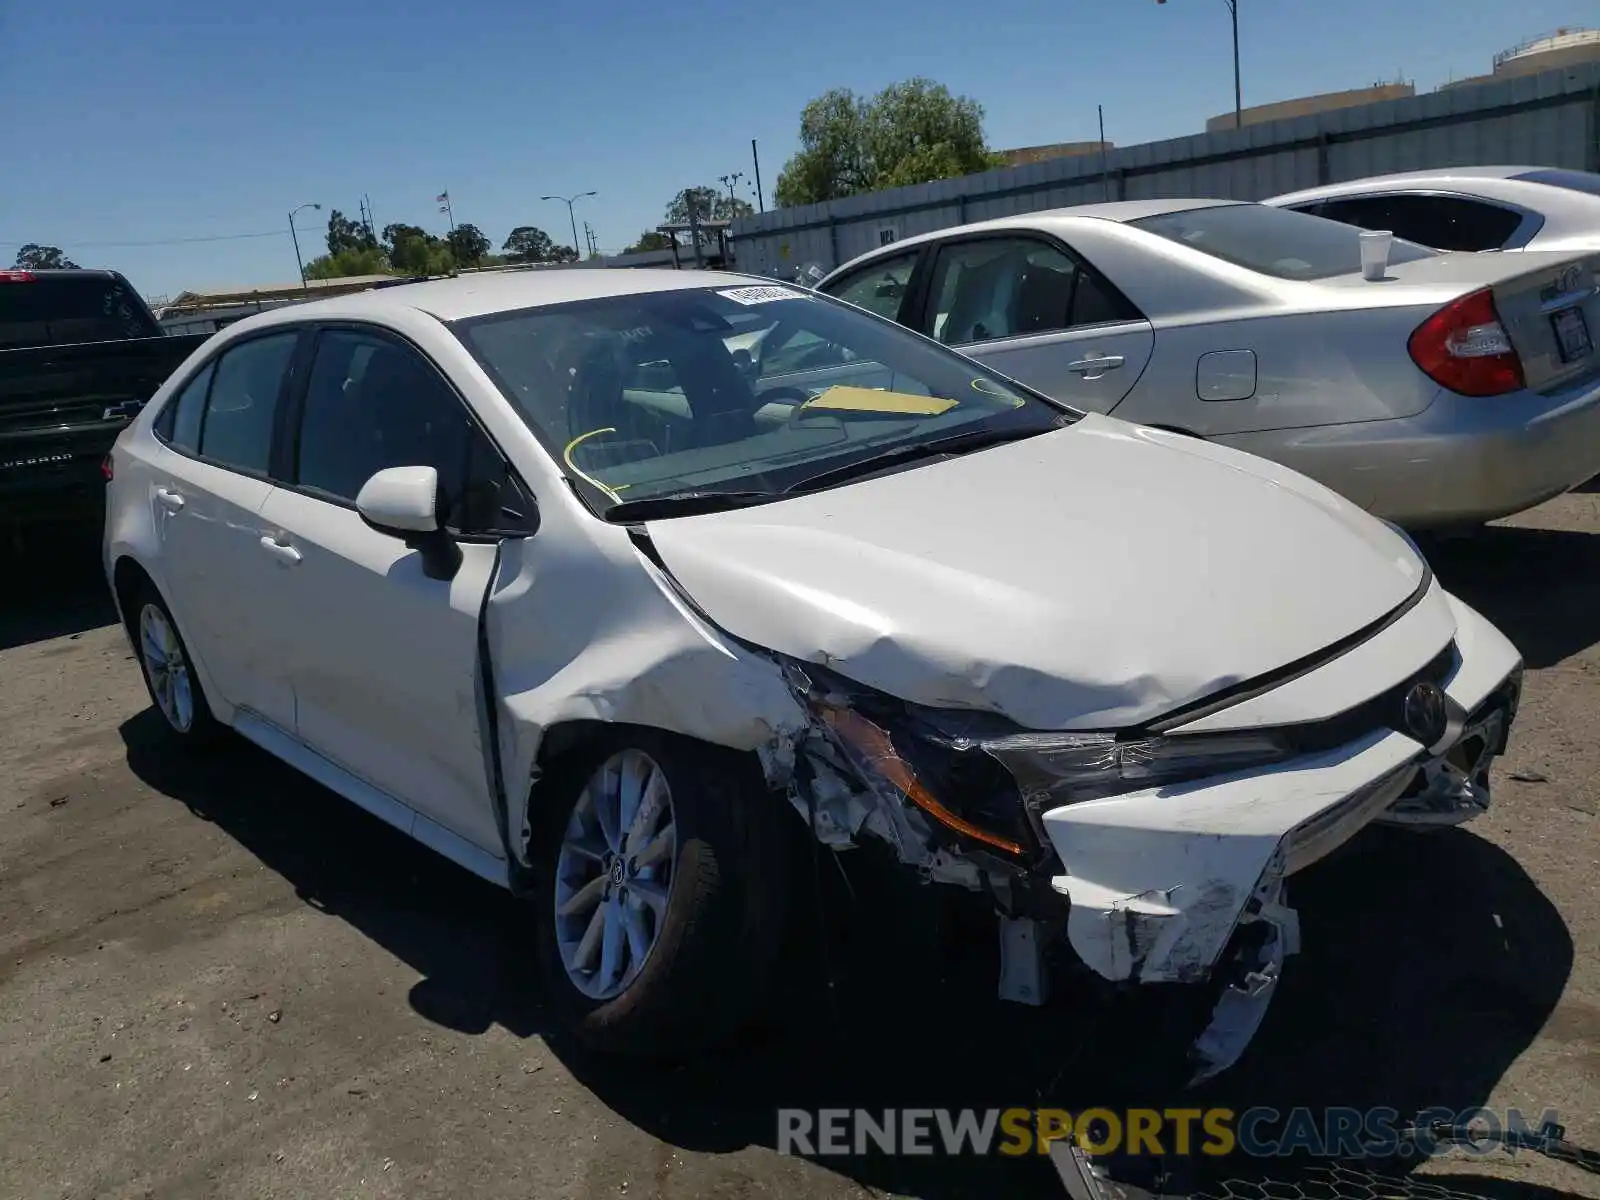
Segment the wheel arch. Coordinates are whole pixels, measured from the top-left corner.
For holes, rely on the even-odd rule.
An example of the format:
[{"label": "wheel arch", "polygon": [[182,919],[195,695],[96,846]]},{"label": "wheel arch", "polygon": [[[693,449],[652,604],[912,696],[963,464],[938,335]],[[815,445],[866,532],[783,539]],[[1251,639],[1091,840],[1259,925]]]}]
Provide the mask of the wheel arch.
[{"label": "wheel arch", "polygon": [[134,625],[133,604],[139,590],[147,587],[161,597],[161,592],[151,575],[133,555],[124,553],[114,561],[112,575],[112,590],[122,624],[130,639],[136,645],[136,632]]},{"label": "wheel arch", "polygon": [[732,770],[749,771],[752,781],[760,780],[767,792],[774,790],[766,778],[759,755],[755,751],[736,749],[700,738],[655,726],[590,718],[573,718],[554,723],[544,730],[535,753],[533,767],[526,782],[520,832],[523,852],[530,855],[535,848],[542,817],[556,800],[553,789],[543,785],[553,776],[561,774],[568,765],[586,755],[598,754],[632,738],[644,743],[664,741],[690,747],[726,761]]}]

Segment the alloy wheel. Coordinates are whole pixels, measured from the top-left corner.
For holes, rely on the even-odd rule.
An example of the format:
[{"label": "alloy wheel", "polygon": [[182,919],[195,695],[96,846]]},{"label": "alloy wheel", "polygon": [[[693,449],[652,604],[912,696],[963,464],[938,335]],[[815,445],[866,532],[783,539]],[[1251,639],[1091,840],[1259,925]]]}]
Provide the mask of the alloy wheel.
[{"label": "alloy wheel", "polygon": [[670,786],[663,770],[647,753],[631,748],[612,755],[595,771],[580,794],[566,826],[557,860],[554,897],[556,940],[561,962],[574,985],[588,998],[605,1002],[621,994],[637,977],[659,939],[671,893],[676,852],[676,831]]},{"label": "alloy wheel", "polygon": [[194,709],[191,675],[183,648],[169,619],[158,605],[146,602],[140,613],[140,645],[143,662],[158,707],[171,727],[181,733],[188,732],[193,725]]}]

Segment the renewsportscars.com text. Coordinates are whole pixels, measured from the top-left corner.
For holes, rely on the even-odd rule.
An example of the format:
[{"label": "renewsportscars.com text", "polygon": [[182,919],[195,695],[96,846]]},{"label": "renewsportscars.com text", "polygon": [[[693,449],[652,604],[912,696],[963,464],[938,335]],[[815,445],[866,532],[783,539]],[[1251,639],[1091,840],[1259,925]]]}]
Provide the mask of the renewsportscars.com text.
[{"label": "renewsportscars.com text", "polygon": [[1456,1144],[1468,1155],[1485,1155],[1505,1149],[1497,1136],[1507,1132],[1529,1133],[1558,1118],[1554,1110],[1544,1110],[1533,1120],[1517,1110],[1431,1108],[1406,1119],[1394,1108],[1277,1109],[1273,1108],[1091,1108],[1074,1112],[1063,1109],[1018,1107],[1003,1109],[778,1109],[777,1151],[814,1158],[873,1154],[967,1156],[1048,1154],[1051,1144],[1070,1139],[1088,1154],[1178,1155],[1277,1157],[1303,1155],[1339,1158],[1383,1157],[1430,1151],[1430,1137],[1416,1132],[1442,1123],[1471,1129],[1479,1140]]}]

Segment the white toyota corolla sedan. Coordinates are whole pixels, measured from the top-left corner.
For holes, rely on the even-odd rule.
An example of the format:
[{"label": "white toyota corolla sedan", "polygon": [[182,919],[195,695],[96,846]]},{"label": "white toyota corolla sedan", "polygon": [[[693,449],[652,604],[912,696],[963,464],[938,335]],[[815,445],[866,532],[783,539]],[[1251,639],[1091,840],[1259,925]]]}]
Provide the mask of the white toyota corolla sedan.
[{"label": "white toyota corolla sedan", "polygon": [[1233,1062],[1254,1029],[1298,931],[1283,880],[1375,821],[1443,826],[1479,813],[1517,706],[1522,664],[1511,643],[1437,583],[1408,539],[1318,484],[1243,452],[1069,409],[894,323],[821,295],[732,274],[569,269],[428,282],[283,308],[232,325],[192,355],[121,435],[110,457],[104,565],[155,703],[176,744],[231,729],[464,867],[527,898],[549,997],[592,1045],[621,1050],[689,1049],[732,1030],[757,998],[786,908],[811,894],[785,877],[789,838],[813,838],[836,853],[878,839],[906,869],[996,906],[1004,999],[1042,1003],[1056,948],[1117,984],[1194,985],[1215,1017],[1194,1048],[1201,1075]]}]

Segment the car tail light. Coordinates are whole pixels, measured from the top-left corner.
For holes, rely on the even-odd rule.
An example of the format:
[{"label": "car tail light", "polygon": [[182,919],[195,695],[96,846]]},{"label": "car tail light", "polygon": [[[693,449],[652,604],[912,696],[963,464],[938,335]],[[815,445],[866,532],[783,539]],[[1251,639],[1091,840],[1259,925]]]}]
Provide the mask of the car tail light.
[{"label": "car tail light", "polygon": [[114,473],[113,457],[108,453],[103,460],[101,466],[101,472],[103,477],[106,482],[112,481]]},{"label": "car tail light", "polygon": [[0,271],[0,282],[32,282],[36,280],[32,272],[25,270],[7,269]]},{"label": "car tail light", "polygon": [[1437,383],[1458,393],[1471,396],[1491,396],[1519,390],[1525,386],[1521,362],[1495,309],[1491,289],[1482,289],[1451,302],[1428,318],[1411,335],[1407,348],[1418,367]]}]

